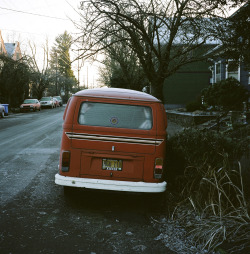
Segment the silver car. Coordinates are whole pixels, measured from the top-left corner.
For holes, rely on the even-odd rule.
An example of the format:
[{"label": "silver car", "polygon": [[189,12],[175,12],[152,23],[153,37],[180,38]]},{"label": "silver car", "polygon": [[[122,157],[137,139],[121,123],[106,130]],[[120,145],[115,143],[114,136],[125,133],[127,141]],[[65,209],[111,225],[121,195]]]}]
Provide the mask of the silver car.
[{"label": "silver car", "polygon": [[47,107],[54,108],[55,106],[55,105],[54,101],[52,97],[42,97],[40,101],[41,107]]}]

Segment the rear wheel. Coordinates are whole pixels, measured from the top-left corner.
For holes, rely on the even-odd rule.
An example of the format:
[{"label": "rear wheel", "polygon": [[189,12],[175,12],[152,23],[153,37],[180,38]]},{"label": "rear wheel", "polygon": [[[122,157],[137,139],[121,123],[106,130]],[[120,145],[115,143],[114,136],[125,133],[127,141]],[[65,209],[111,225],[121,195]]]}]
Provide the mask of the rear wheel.
[{"label": "rear wheel", "polygon": [[3,110],[1,113],[1,118],[4,118],[5,114]]}]

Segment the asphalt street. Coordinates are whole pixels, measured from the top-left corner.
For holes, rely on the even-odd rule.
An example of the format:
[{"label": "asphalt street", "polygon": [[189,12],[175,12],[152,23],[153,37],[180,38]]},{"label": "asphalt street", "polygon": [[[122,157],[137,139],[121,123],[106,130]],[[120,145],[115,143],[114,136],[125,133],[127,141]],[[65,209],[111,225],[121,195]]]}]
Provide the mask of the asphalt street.
[{"label": "asphalt street", "polygon": [[14,253],[93,253],[162,253],[166,254],[175,253],[170,250],[157,238],[161,234],[155,224],[153,219],[165,212],[155,205],[153,197],[139,194],[116,193],[96,191],[76,190],[70,197],[64,196],[63,187],[55,185],[54,177],[58,170],[57,168],[59,157],[64,107],[53,109],[46,109],[39,112],[33,112],[17,114],[11,114],[7,117],[0,120],[0,254]]}]

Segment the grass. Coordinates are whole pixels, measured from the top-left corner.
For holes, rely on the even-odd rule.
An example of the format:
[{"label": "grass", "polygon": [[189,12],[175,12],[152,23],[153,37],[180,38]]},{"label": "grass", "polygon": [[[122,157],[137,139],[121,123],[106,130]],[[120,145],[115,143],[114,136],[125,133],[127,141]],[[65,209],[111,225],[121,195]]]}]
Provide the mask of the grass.
[{"label": "grass", "polygon": [[[190,198],[189,199],[194,210],[200,214],[200,220],[190,232],[198,243],[202,243],[204,249],[214,250],[225,241],[233,243],[234,247],[237,245],[240,249],[247,247],[250,243],[250,219],[246,200],[244,194],[243,184],[240,163],[237,171],[233,170],[230,177],[228,170],[224,169],[229,165],[225,165],[225,168],[220,168],[212,177],[201,179],[208,185],[209,191],[207,200],[200,200],[196,199],[195,201]],[[239,186],[235,184],[235,180],[239,180],[240,184]]]},{"label": "grass", "polygon": [[[167,194],[168,204],[172,210],[167,222],[168,225],[176,225],[176,229],[181,227],[185,233],[181,234],[185,243],[182,248],[172,249],[180,253],[250,253],[250,218],[249,213],[250,203],[249,205],[250,197],[246,198],[243,179],[242,166],[238,161],[246,150],[247,146],[243,146],[245,150],[240,151],[233,147],[238,141],[234,139],[232,143],[224,143],[224,140],[228,140],[228,136],[224,139],[220,136],[203,133],[197,133],[192,131],[186,134],[180,134],[169,142],[173,145],[172,150],[177,149],[171,154],[173,160],[176,160],[175,155],[177,151],[181,151],[183,172],[179,171],[179,175],[170,174],[170,188]],[[169,235],[167,232],[167,226],[164,231]],[[206,151],[206,145],[210,150]]]},{"label": "grass", "polygon": [[[220,254],[224,248],[224,253],[241,253],[240,250],[245,251],[250,247],[250,218],[248,208],[248,203],[245,198],[240,164],[239,163],[238,168],[228,173],[228,163],[225,162],[225,167],[214,170],[214,174],[212,176],[201,179],[199,191],[202,192],[207,191],[207,196],[204,200],[204,196],[197,193],[194,195],[190,195],[191,191],[190,190],[189,195],[180,194],[183,198],[177,197],[181,202],[175,206],[174,210],[168,219],[168,223],[174,223],[179,228],[180,224],[185,231],[185,236],[188,240],[188,246],[184,245],[186,249],[190,248],[189,253],[197,253],[202,251],[212,253],[212,252],[220,249]],[[192,252],[192,247],[195,252]],[[178,248],[178,253],[181,252]]]}]

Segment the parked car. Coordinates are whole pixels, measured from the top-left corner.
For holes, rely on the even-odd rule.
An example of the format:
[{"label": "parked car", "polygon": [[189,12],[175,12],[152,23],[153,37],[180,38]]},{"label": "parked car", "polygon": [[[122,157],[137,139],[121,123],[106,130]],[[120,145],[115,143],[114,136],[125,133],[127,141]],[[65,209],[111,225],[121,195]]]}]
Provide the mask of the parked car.
[{"label": "parked car", "polygon": [[0,106],[0,118],[3,118],[5,114],[5,109],[3,105],[1,103]]},{"label": "parked car", "polygon": [[55,176],[55,183],[64,186],[65,190],[69,187],[75,187],[104,190],[149,193],[161,193],[166,190],[165,171],[165,160],[166,138],[167,119],[165,110],[163,105],[157,98],[145,93],[127,89],[107,88],[102,88],[98,89],[88,89],[78,92],[69,99],[63,117],[64,120],[59,165],[59,172]]},{"label": "parked car", "polygon": [[36,99],[25,99],[23,103],[20,106],[20,110],[21,112],[30,111],[34,111],[39,110],[39,111],[41,110],[41,106],[40,102]]},{"label": "parked car", "polygon": [[54,102],[53,97],[42,97],[40,101],[41,107],[45,107],[43,108],[48,107],[53,108],[55,107],[55,103]]},{"label": "parked car", "polygon": [[60,107],[59,102],[54,96],[53,99],[55,107]]},{"label": "parked car", "polygon": [[61,96],[54,96],[54,98],[55,98],[59,101],[59,105],[62,106],[63,104]]}]

